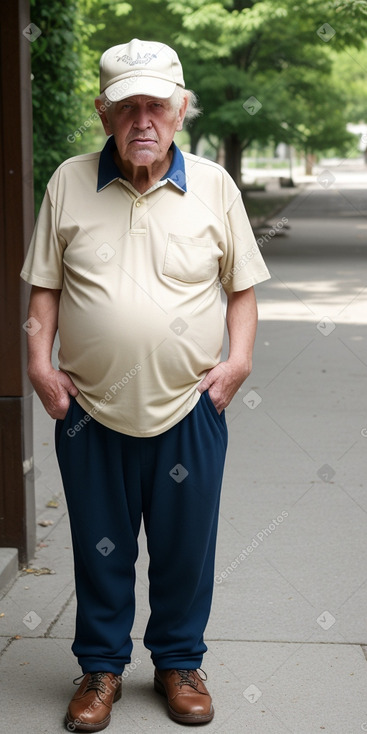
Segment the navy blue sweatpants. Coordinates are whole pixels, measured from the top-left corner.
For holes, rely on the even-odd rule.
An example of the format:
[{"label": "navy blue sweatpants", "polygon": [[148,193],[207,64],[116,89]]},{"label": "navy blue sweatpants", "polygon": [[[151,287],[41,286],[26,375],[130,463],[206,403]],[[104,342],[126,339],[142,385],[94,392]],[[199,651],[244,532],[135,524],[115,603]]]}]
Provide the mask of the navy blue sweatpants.
[{"label": "navy blue sweatpants", "polygon": [[56,449],[68,507],[73,544],[77,610],[75,637],[72,648],[84,673],[102,670],[120,674],[131,659],[132,643],[130,635],[135,611],[135,563],[138,553],[137,537],[143,517],[149,555],[149,598],[151,612],[143,641],[158,669],[176,668],[193,669],[200,667],[206,647],[203,638],[212,600],[215,548],[221,484],[227,443],[227,431],[224,413],[218,414],[206,391],[195,407],[182,421],[156,437],[136,438],[111,430],[95,420],[83,421],[86,413],[72,397],[66,419],[56,422]]}]

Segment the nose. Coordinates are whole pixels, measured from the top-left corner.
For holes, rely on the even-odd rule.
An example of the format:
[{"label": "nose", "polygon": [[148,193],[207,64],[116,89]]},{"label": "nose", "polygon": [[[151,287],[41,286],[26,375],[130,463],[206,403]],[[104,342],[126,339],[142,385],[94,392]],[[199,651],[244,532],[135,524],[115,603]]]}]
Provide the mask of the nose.
[{"label": "nose", "polygon": [[135,113],[134,118],[133,127],[140,130],[144,130],[151,127],[152,123],[151,122],[149,111],[148,109],[142,106],[140,106],[135,109]]}]

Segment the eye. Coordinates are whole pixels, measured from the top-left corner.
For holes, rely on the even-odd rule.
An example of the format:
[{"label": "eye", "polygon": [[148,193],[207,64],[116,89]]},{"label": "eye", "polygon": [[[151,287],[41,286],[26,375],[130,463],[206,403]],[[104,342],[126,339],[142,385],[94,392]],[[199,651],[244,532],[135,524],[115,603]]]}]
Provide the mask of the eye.
[{"label": "eye", "polygon": [[120,102],[117,108],[118,112],[123,111],[130,110],[132,107],[132,103],[130,102]]}]

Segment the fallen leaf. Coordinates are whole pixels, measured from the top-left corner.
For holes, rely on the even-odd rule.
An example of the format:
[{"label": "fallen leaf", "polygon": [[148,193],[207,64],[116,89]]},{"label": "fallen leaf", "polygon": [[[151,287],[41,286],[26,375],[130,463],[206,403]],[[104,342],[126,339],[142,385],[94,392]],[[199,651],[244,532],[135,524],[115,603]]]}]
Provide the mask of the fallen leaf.
[{"label": "fallen leaf", "polygon": [[22,639],[22,636],[20,635],[16,635],[12,638],[17,640],[19,639]]},{"label": "fallen leaf", "polygon": [[22,571],[29,574],[33,574],[37,576],[39,575],[54,574],[55,574],[55,571],[50,569],[46,567],[41,567],[43,568],[23,568]]},{"label": "fallen leaf", "polygon": [[0,618],[4,617],[5,615],[5,613],[0,613]]},{"label": "fallen leaf", "polygon": [[55,508],[59,507],[59,501],[56,499],[51,499],[46,505],[46,507]]},{"label": "fallen leaf", "polygon": [[54,521],[45,519],[38,522],[38,525],[45,527],[49,526],[54,524]]}]

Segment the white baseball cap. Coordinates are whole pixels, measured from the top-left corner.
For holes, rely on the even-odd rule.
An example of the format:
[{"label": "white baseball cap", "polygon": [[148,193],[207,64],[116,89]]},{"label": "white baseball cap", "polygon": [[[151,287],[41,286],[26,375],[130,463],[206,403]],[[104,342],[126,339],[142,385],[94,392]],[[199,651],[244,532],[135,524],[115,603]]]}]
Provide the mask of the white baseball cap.
[{"label": "white baseball cap", "polygon": [[177,85],[185,87],[182,68],[177,53],[171,48],[165,44],[157,42],[133,39],[128,43],[111,47],[104,52],[100,60],[100,92],[104,92],[110,101],[115,102],[134,95],[146,95],[161,98],[169,98],[173,93]]}]

